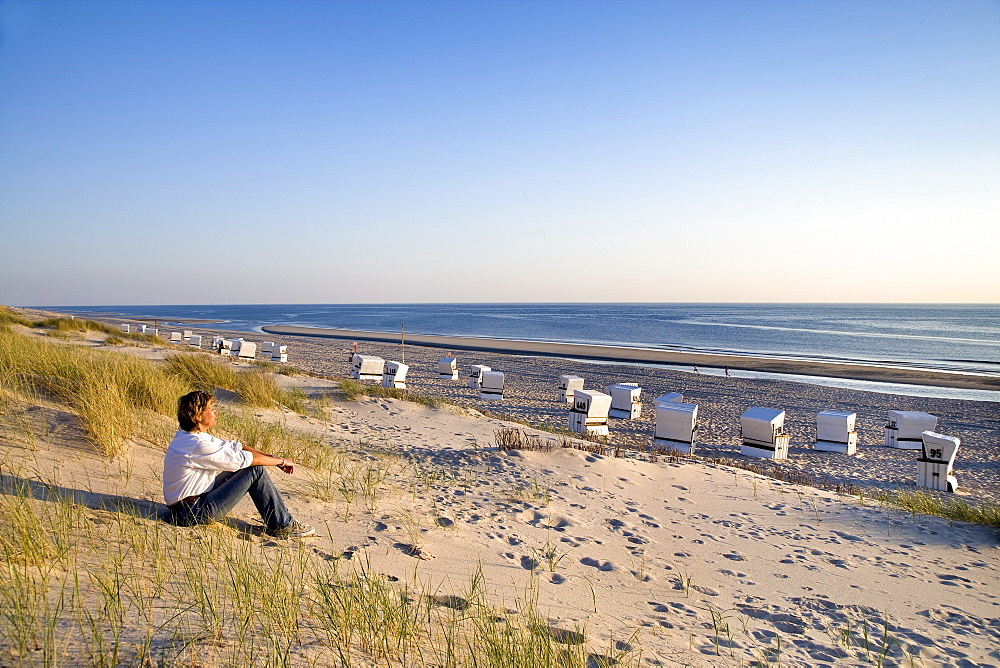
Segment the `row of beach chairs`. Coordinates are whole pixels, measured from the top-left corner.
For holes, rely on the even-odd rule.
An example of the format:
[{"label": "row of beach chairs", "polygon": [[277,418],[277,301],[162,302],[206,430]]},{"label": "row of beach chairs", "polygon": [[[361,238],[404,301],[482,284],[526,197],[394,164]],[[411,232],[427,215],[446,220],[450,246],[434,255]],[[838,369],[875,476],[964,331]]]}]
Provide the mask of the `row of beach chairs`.
[{"label": "row of beach chairs", "polygon": [[[257,343],[240,338],[227,339],[223,337],[214,336],[211,342],[211,349],[222,355],[228,355],[234,358],[252,361],[257,359],[258,353]],[[276,363],[287,362],[287,345],[281,344],[271,341],[265,341],[261,344],[259,353],[262,357]],[[201,335],[195,334],[190,330],[183,330],[179,332],[172,331],[168,339],[170,343],[180,345],[188,345],[201,349],[205,338]],[[159,336],[159,329],[143,325],[134,326],[122,323],[121,328],[124,333],[130,333],[134,327],[136,333]]]},{"label": "row of beach chairs", "polygon": [[[917,480],[918,486],[941,491],[956,491],[954,464],[960,442],[958,438],[937,433],[937,417],[923,412],[890,410],[884,431],[885,447],[920,451]],[[622,382],[606,387],[605,392],[584,389],[584,378],[573,375],[559,376],[556,400],[570,404],[568,427],[570,431],[584,435],[609,435],[609,419],[638,419],[642,413],[641,390],[637,383]],[[683,395],[674,392],[655,398],[656,411],[654,446],[662,450],[694,454],[698,435],[698,405],[684,401]],[[764,407],[752,407],[740,416],[741,438],[741,454],[748,457],[779,460],[788,458],[789,436],[784,429],[785,411]],[[856,413],[828,410],[816,414],[816,438],[811,448],[817,451],[854,455],[857,451]],[[380,381],[384,387],[404,388],[408,364],[355,353],[351,355],[353,377],[359,380]],[[484,365],[470,365],[468,376],[469,387],[478,391],[482,400],[503,400],[504,374]],[[438,379],[459,380],[457,359],[449,356],[438,361]]]},{"label": "row of beach chairs", "polygon": [[[238,338],[227,339],[223,337],[213,337],[210,348],[222,355],[228,355],[235,358],[252,361],[258,357],[257,343]],[[287,352],[287,345],[280,344],[270,341],[263,341],[260,347],[260,355],[265,359],[277,363],[288,361]],[[201,348],[200,336],[194,335],[190,337],[189,345]]]},{"label": "row of beach chairs", "polygon": [[[954,472],[954,464],[960,442],[958,438],[937,433],[937,417],[924,412],[890,410],[884,432],[885,447],[922,451],[918,461],[917,486],[936,490],[954,492],[958,487]],[[638,405],[641,390],[634,382],[609,386],[606,393],[582,390],[583,379],[576,376],[561,376],[559,383],[560,399],[568,396],[573,403],[569,423],[570,430],[583,434],[608,435],[608,417],[639,417],[639,408],[628,413],[628,401]],[[741,438],[741,454],[748,457],[779,460],[788,458],[789,436],[784,429],[785,411],[764,407],[752,407],[740,416]],[[698,405],[684,402],[681,393],[672,393],[656,398],[656,413],[654,447],[693,455],[698,434],[697,419]],[[816,414],[816,438],[812,450],[852,455],[857,451],[856,413],[828,410]],[[618,404],[617,415],[614,408],[616,400]]]}]

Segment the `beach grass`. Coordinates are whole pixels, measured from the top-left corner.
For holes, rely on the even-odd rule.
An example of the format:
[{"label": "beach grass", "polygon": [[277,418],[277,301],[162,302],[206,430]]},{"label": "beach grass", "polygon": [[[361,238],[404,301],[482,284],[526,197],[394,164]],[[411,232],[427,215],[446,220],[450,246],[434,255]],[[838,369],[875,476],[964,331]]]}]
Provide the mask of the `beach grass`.
[{"label": "beach grass", "polygon": [[183,380],[197,390],[212,392],[216,388],[226,389],[237,393],[247,405],[267,408],[279,404],[297,412],[303,412],[305,404],[305,396],[300,392],[284,390],[277,387],[272,374],[263,369],[256,367],[243,371],[238,371],[230,364],[206,353],[180,353],[169,356],[166,361],[168,372]]},{"label": "beach grass", "polygon": [[381,397],[409,401],[432,408],[438,408],[449,403],[445,398],[432,395],[425,395],[413,392],[409,390],[397,388],[386,388],[379,385],[367,385],[358,381],[349,379],[341,379],[339,386],[347,401],[355,401],[364,396]]},{"label": "beach grass", "polygon": [[74,346],[56,345],[9,331],[1,331],[0,336],[0,383],[24,398],[33,398],[40,395],[51,397],[69,406],[80,418],[90,438],[100,452],[111,459],[124,453],[129,437],[157,432],[154,415],[169,416],[176,412],[176,398],[186,391],[186,386],[180,381],[165,374],[148,361],[104,351]]},{"label": "beach grass", "polygon": [[10,325],[14,324],[26,327],[30,327],[33,325],[33,321],[19,315],[7,306],[0,306],[0,325]]},{"label": "beach grass", "polygon": [[19,399],[52,398],[70,407],[80,418],[89,437],[100,452],[110,459],[125,453],[130,437],[146,438],[165,447],[163,419],[175,416],[177,398],[194,388],[211,390],[220,387],[236,392],[247,405],[269,407],[279,404],[301,412],[306,398],[299,392],[282,390],[274,384],[273,376],[259,369],[238,373],[204,354],[183,354],[172,356],[165,366],[127,355],[77,346],[57,345],[41,339],[21,335],[7,327],[0,330],[0,396],[6,404]]},{"label": "beach grass", "polygon": [[[490,601],[481,571],[471,573],[465,586],[428,581],[395,582],[370,568],[363,559],[347,562],[291,540],[276,544],[221,523],[182,530],[139,512],[95,510],[61,496],[57,486],[27,480],[32,474],[19,471],[4,475],[0,492],[0,513],[5,529],[0,535],[0,643],[12,665],[54,665],[76,663],[99,665],[415,665],[505,667],[581,667],[602,664],[587,648],[583,630],[560,630],[537,608],[537,592],[525,592],[516,602]],[[638,665],[635,655],[616,656],[615,665]]]},{"label": "beach grass", "polygon": [[933,515],[947,519],[984,525],[1000,529],[1000,506],[989,502],[975,503],[958,496],[946,495],[922,489],[909,490],[881,491],[871,496],[878,502],[917,514]]}]

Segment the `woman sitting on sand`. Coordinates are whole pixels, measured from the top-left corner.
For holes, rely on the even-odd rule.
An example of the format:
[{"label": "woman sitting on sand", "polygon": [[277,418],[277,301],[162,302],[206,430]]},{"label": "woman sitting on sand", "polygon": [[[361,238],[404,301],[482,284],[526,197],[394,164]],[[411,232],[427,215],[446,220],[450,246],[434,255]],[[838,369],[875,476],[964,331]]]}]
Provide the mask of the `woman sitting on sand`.
[{"label": "woman sitting on sand", "polygon": [[178,419],[180,427],[167,449],[164,462],[163,481],[164,497],[171,514],[170,521],[180,526],[203,524],[223,518],[248,492],[265,524],[265,533],[279,538],[299,538],[314,535],[316,530],[306,524],[295,521],[286,508],[265,467],[274,465],[286,474],[294,474],[294,463],[286,459],[272,456],[237,442],[214,437],[206,432],[216,424],[215,398],[207,392],[194,391],[181,397],[178,402]]}]

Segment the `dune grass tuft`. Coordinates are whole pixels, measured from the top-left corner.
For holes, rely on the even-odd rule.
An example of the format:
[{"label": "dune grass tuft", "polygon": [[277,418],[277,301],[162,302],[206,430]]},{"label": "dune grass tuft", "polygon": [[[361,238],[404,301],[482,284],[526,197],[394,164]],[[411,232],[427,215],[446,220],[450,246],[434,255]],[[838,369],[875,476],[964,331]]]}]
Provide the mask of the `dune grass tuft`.
[{"label": "dune grass tuft", "polygon": [[176,412],[176,398],[186,391],[186,384],[164,373],[148,361],[104,351],[78,347],[52,344],[9,332],[0,332],[0,385],[30,393],[41,392],[48,393],[71,407],[80,417],[91,439],[100,451],[110,458],[121,455],[130,435],[150,433],[151,414],[172,415]]},{"label": "dune grass tuft", "polygon": [[354,401],[363,396],[370,396],[397,399],[416,403],[433,408],[437,408],[449,403],[444,397],[418,394],[407,390],[395,388],[386,388],[379,385],[366,385],[358,381],[349,379],[342,379],[339,384],[340,390],[348,401]]},{"label": "dune grass tuft", "polygon": [[15,324],[27,327],[32,327],[34,322],[19,315],[7,306],[0,306],[0,325],[8,325]]},{"label": "dune grass tuft", "polygon": [[873,497],[879,502],[911,512],[937,516],[951,520],[975,523],[1000,529],[1000,506],[989,502],[972,503],[960,497],[936,494],[928,490],[917,489],[915,490],[898,490],[890,492],[879,492]]},{"label": "dune grass tuft", "polygon": [[97,331],[109,334],[123,334],[120,329],[114,327],[108,324],[91,320],[79,320],[74,318],[56,317],[51,317],[32,322],[32,327],[50,329],[67,332],[78,332]]},{"label": "dune grass tuft", "polygon": [[215,388],[233,389],[237,382],[237,374],[233,367],[210,356],[199,353],[178,353],[166,358],[167,368],[169,372],[185,381],[195,389],[210,392]]},{"label": "dune grass tuft", "polygon": [[236,392],[248,406],[269,407],[279,404],[297,412],[303,412],[305,404],[305,397],[301,392],[282,390],[276,386],[272,375],[256,367],[244,372],[237,372],[230,364],[204,353],[178,353],[167,358],[167,365],[169,372],[187,382],[196,389],[210,392],[217,388],[221,388]]}]

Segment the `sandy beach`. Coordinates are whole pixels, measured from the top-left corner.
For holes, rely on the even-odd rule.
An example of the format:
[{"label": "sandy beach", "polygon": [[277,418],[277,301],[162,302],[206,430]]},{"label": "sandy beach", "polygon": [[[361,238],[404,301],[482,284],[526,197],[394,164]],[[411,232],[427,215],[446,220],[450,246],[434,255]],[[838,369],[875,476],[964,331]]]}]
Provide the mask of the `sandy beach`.
[{"label": "sandy beach", "polygon": [[[716,377],[665,370],[476,351],[456,352],[460,370],[481,362],[507,374],[505,401],[480,402],[461,373],[459,381],[438,380],[435,365],[442,349],[407,344],[408,387],[416,393],[446,397],[451,404],[438,408],[378,397],[346,401],[335,380],[348,374],[350,341],[287,336],[289,364],[325,377],[277,376],[321,404],[322,415],[304,415],[278,408],[252,411],[258,419],[315,435],[358,465],[381,472],[376,494],[365,502],[315,496],[308,474],[278,480],[294,514],[324,529],[307,544],[313,557],[366,568],[396,582],[419,582],[444,606],[468,594],[468,584],[480,571],[492,600],[509,608],[526,596],[534,597],[554,637],[569,648],[586,636],[588,665],[745,665],[1000,665],[1000,553],[996,529],[895,510],[830,490],[798,485],[710,461],[651,459],[642,452],[652,439],[654,397],[674,390],[699,405],[702,429],[699,456],[738,459],[738,415],[752,405],[785,409],[792,444],[789,460],[772,465],[823,480],[886,490],[913,486],[917,453],[880,447],[888,409],[923,410],[939,416],[939,431],[962,438],[956,469],[961,494],[972,500],[1000,500],[1000,412],[994,403],[895,396],[787,382]],[[35,469],[95,506],[103,495],[138,499],[157,512],[161,448],[134,442],[127,475],[66,441],[70,417],[29,455]],[[568,408],[555,400],[556,379],[565,372],[584,376],[588,388],[629,380],[643,386],[643,415],[636,421],[613,420],[606,454],[559,446],[560,436],[523,426],[526,421],[564,428]],[[827,409],[857,411],[861,443],[857,457],[810,451],[816,412]],[[496,430],[514,427],[555,447],[544,451],[507,451],[496,448]],[[292,663],[325,662],[322,644],[299,643],[291,653]],[[155,361],[177,352],[177,347],[110,347]],[[398,345],[362,341],[358,351],[399,360]],[[231,515],[240,527],[255,525],[255,510],[247,500]],[[296,549],[241,530],[270,555]],[[6,461],[26,453],[4,441]],[[167,528],[195,539],[208,530]],[[243,410],[223,395],[224,410]],[[81,344],[105,348],[96,335]],[[611,456],[616,444],[625,456]]]},{"label": "sandy beach", "polygon": [[[883,448],[887,410],[925,411],[938,417],[939,431],[962,439],[956,467],[962,496],[1000,501],[1000,403],[903,396],[767,379],[729,378],[638,366],[483,351],[453,351],[460,368],[460,381],[438,380],[436,363],[448,349],[419,345],[409,336],[402,352],[398,343],[358,341],[359,352],[399,361],[404,352],[409,369],[406,386],[417,393],[444,397],[453,403],[515,420],[563,428],[568,424],[568,406],[555,400],[558,377],[566,373],[585,377],[585,387],[602,390],[615,382],[637,382],[643,389],[643,409],[639,420],[611,420],[609,444],[638,449],[650,447],[655,426],[654,398],[670,392],[682,392],[686,401],[699,404],[700,439],[696,455],[708,458],[741,458],[739,415],[754,405],[786,411],[785,430],[791,434],[790,459],[763,464],[809,476],[815,483],[848,484],[887,489],[915,484],[917,452]],[[285,335],[275,338],[289,346],[289,363],[306,371],[341,378],[350,376],[351,339]],[[810,450],[815,437],[815,414],[826,409],[858,413],[859,454],[853,458]],[[465,370],[472,364],[484,364],[505,373],[506,392],[504,402],[483,401],[468,387]],[[871,367],[872,379],[891,379],[893,371]],[[813,363],[803,363],[798,372],[814,367]],[[267,340],[267,334],[247,340]],[[214,330],[194,330],[208,335]]]}]

